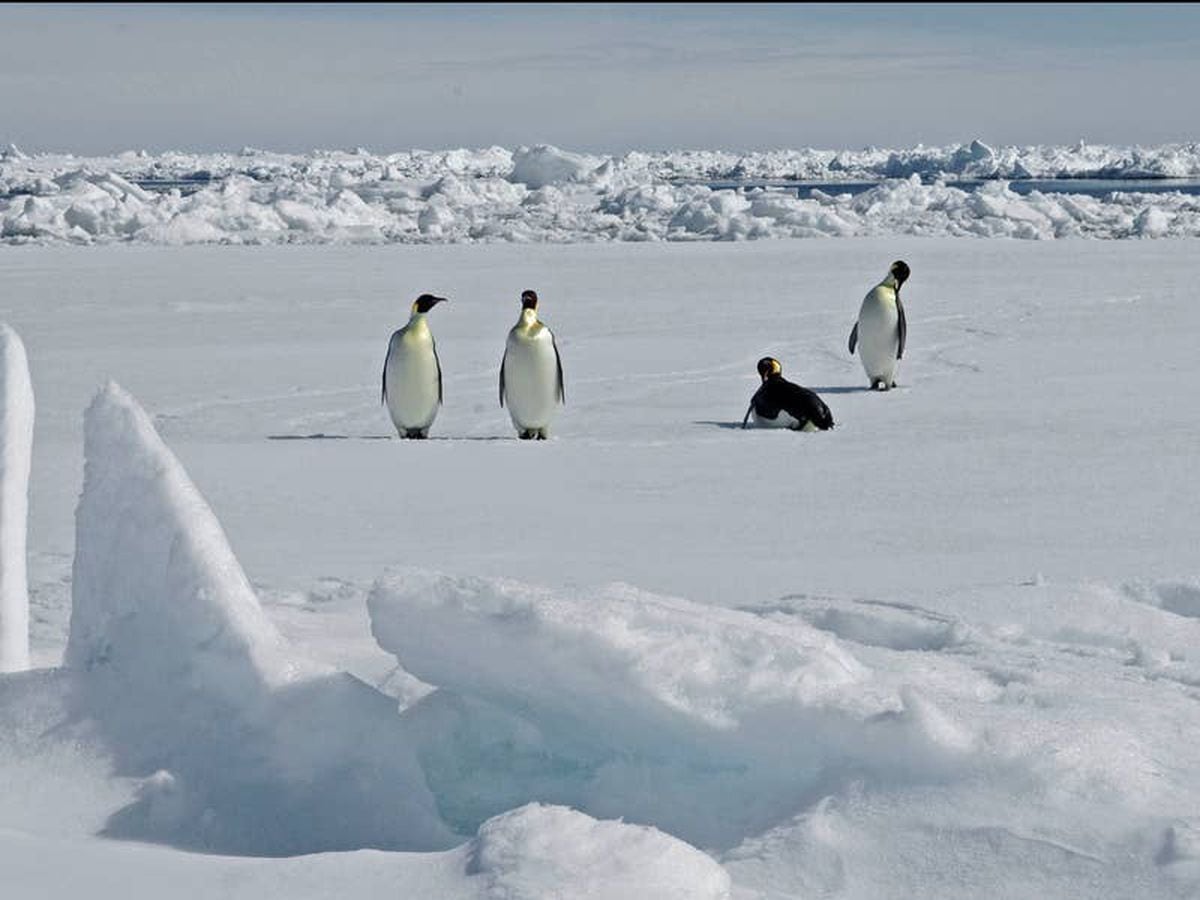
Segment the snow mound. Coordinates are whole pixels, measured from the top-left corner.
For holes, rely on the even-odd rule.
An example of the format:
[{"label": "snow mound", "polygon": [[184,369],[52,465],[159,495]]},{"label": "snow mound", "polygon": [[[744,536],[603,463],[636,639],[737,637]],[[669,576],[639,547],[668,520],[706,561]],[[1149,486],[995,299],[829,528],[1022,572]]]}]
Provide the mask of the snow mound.
[{"label": "snow mound", "polygon": [[29,666],[29,602],[27,578],[26,539],[28,504],[28,486],[31,466],[34,417],[34,399],[25,348],[18,334],[7,324],[0,324],[0,673],[26,670]]},{"label": "snow mound", "polygon": [[106,834],[234,853],[276,855],[365,847],[425,849],[448,846],[452,839],[438,818],[391,699],[351,677],[295,657],[264,614],[215,516],[135,400],[112,383],[98,394],[85,415],[85,484],[77,511],[72,620],[65,661],[74,676],[73,712],[93,722],[118,774],[141,779],[138,800],[109,818]]},{"label": "snow mound", "polygon": [[486,882],[482,896],[499,900],[542,900],[553,897],[586,898],[590,900],[715,900],[730,897],[730,878],[721,866],[702,852],[651,827],[627,825],[617,821],[598,821],[575,810],[538,804],[530,804],[484,822],[470,848],[468,872]]},{"label": "snow mound", "polygon": [[946,777],[970,756],[970,737],[915,691],[879,679],[828,635],[795,617],[783,620],[661,597],[621,585],[574,596],[500,579],[454,578],[406,569],[380,578],[368,600],[374,636],[411,673],[440,688],[404,713],[420,740],[420,757],[444,818],[463,831],[487,817],[532,799],[569,805],[602,817],[620,816],[659,827],[703,847],[728,846],[800,808],[813,793],[833,790],[852,772],[894,782]]},{"label": "snow mound", "polygon": [[601,160],[561,150],[551,145],[542,144],[531,148],[521,147],[513,153],[513,167],[509,180],[535,190],[546,186],[587,181],[601,165]]}]

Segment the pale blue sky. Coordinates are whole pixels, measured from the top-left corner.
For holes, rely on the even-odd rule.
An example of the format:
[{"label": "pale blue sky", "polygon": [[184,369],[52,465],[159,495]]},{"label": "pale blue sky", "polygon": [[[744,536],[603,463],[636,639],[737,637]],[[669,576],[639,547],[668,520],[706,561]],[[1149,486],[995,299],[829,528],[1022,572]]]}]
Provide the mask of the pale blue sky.
[{"label": "pale blue sky", "polygon": [[547,142],[577,150],[902,146],[982,139],[992,143],[1152,143],[1200,139],[1200,6],[1008,4],[992,6],[902,5],[313,5],[294,6],[0,5],[0,139],[33,151],[111,152],[126,149],[239,149],[245,145],[290,151],[363,146],[375,151]]}]

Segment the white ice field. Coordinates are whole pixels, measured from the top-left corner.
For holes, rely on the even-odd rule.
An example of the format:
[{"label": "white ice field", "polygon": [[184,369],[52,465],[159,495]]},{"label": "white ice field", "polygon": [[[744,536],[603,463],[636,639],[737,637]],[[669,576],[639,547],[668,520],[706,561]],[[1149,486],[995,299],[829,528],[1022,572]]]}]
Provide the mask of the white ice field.
[{"label": "white ice field", "polygon": [[[1196,278],[1200,246],[1195,240],[1039,241],[882,237],[733,243],[286,247],[16,246],[0,250],[0,315],[25,341],[36,404],[28,541],[33,671],[0,676],[0,896],[7,900],[186,898],[1067,898],[1194,897],[1200,892],[1200,501]],[[496,399],[496,368],[523,289],[535,288],[564,355],[567,401],[551,442],[518,442]],[[378,397],[386,340],[423,290],[451,298],[430,315],[445,376],[445,405],[426,442],[398,441]],[[894,393],[874,394],[844,345],[862,296],[897,258],[908,261],[908,348]],[[839,426],[828,434],[738,429],[765,354],[828,401]]]}]

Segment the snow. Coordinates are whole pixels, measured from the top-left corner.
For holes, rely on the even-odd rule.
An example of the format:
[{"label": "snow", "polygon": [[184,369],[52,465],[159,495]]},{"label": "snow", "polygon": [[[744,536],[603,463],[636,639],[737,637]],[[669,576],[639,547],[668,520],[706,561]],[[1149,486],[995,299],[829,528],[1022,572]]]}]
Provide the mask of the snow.
[{"label": "snow", "polygon": [[[280,634],[265,616],[214,515],[137,403],[117,385],[111,382],[96,395],[85,416],[85,480],[76,518],[76,549],[72,577],[72,619],[64,664],[73,668],[154,676],[155,683],[185,660],[193,666],[187,677],[193,686],[203,684],[232,701],[283,686],[304,675],[287,659]],[[178,646],[194,637],[201,638],[197,646]]]},{"label": "snow", "polygon": [[313,665],[291,651],[263,611],[210,509],[135,401],[111,382],[96,396],[85,417],[85,477],[77,517],[71,624],[64,662],[76,675],[74,703],[93,721],[119,772],[141,777],[136,802],[111,816],[104,833],[131,838],[166,840],[217,851],[280,855],[353,847],[428,849],[450,843],[404,737],[385,697],[348,675]]},{"label": "snow", "polygon": [[530,804],[487,821],[470,848],[468,872],[485,881],[485,896],[515,900],[539,900],[556,897],[586,898],[590,900],[623,900],[630,897],[662,898],[666,900],[721,900],[730,896],[730,880],[723,868],[702,853],[651,828],[625,825],[614,821],[598,822],[581,813],[560,807]]},{"label": "snow", "polygon": [[[527,791],[603,816],[622,814],[657,825],[702,847],[727,847],[785,816],[797,799],[828,788],[845,771],[885,771],[889,780],[906,781],[921,771],[942,773],[966,747],[960,730],[913,692],[881,681],[828,636],[800,619],[781,622],[739,610],[719,610],[618,585],[575,597],[504,580],[457,579],[413,571],[389,575],[375,585],[368,600],[374,636],[408,670],[443,689],[411,710],[408,717],[423,724],[423,756],[432,787],[459,827],[471,827]],[[489,770],[476,772],[480,758],[489,760]],[[885,761],[874,748],[888,747]]]},{"label": "snow", "polygon": [[[1200,521],[1196,517],[1195,240],[973,240],[911,236],[802,241],[401,246],[6,248],[1,286],[38,380],[37,458],[30,487],[29,566],[32,671],[0,675],[0,856],[6,898],[125,898],[136,892],[191,897],[664,897],[1194,897],[1200,888],[1200,655]],[[557,334],[571,391],[554,441],[516,442],[494,392],[503,338],[528,287]],[[377,382],[387,337],[425,289],[454,298],[437,331],[447,401],[429,442],[390,440]],[[862,296],[896,258],[908,262],[909,343],[894,393],[870,393],[844,342]],[[767,353],[828,401],[840,427],[820,435],[737,428]],[[477,197],[478,178],[437,175],[443,197]],[[569,179],[537,189],[547,204],[589,185]],[[971,196],[981,209],[1011,201],[995,187]],[[496,157],[496,194],[521,191]],[[636,203],[656,209],[661,184],[642,188]],[[897,203],[921,199],[916,184],[898,183]],[[371,156],[338,158],[347,179]],[[746,211],[708,205],[732,227]]]},{"label": "snow", "polygon": [[[1200,144],[1124,148],[1092,145],[991,148],[977,140],[953,147],[863,151],[781,150],[739,155],[710,151],[679,151],[601,156],[574,153],[550,145],[374,155],[364,151],[283,155],[248,149],[242,154],[129,154],[100,158],[8,153],[0,157],[0,241],[8,243],[114,243],[188,244],[677,241],[880,235],[1007,237],[1044,240],[1078,236],[1107,239],[1200,236],[1200,198],[1180,192],[1148,193],[1121,190],[1123,179],[1200,178]],[[794,192],[772,189],[709,188],[704,183],[731,179],[801,179],[824,182],[867,181],[876,185],[859,196],[833,191],[800,200]],[[1020,197],[1007,182],[1037,177],[1111,180],[1114,192],[1101,197],[1037,192]],[[980,190],[966,190],[947,181],[988,178]],[[136,181],[164,185],[163,191],[145,191]]]},{"label": "snow", "polygon": [[34,420],[34,400],[25,348],[18,334],[8,325],[0,323],[0,673],[26,670],[29,666],[29,601],[27,580],[26,527]]}]

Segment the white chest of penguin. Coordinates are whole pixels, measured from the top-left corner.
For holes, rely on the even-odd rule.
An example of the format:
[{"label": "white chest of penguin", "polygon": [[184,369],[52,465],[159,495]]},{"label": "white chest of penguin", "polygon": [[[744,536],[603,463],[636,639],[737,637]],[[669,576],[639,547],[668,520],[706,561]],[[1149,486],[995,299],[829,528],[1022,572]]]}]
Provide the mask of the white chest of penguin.
[{"label": "white chest of penguin", "polygon": [[[761,415],[756,410],[751,413],[751,421],[758,428],[776,428],[797,430],[800,421],[784,410],[780,410],[775,418],[771,419]],[[803,430],[816,430],[806,422],[806,426]]]},{"label": "white chest of penguin", "polygon": [[548,425],[556,410],[558,399],[558,386],[557,357],[551,332],[527,311],[508,335],[504,360],[505,399],[513,422],[519,428],[541,428]]},{"label": "white chest of penguin", "polygon": [[395,334],[388,354],[385,377],[387,405],[394,421],[410,428],[429,427],[436,415],[439,399],[438,366],[431,332],[423,315]]},{"label": "white chest of penguin", "polygon": [[880,377],[890,381],[895,369],[898,344],[898,313],[895,289],[880,284],[867,294],[860,308],[858,338],[860,358],[869,377]]}]

